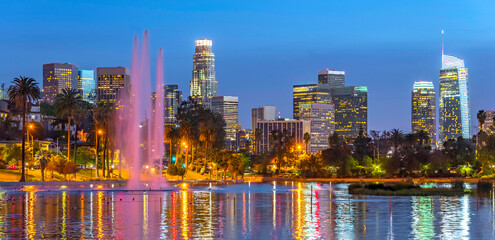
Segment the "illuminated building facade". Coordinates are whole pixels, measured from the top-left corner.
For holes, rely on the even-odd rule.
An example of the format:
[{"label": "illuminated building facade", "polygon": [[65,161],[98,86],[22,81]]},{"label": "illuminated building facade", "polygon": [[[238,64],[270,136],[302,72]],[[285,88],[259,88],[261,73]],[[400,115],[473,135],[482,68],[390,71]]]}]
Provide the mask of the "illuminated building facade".
[{"label": "illuminated building facade", "polygon": [[442,67],[440,71],[439,86],[440,86],[439,107],[439,137],[438,141],[441,143],[453,138],[457,139],[460,136],[466,139],[471,138],[470,129],[471,124],[468,85],[468,70],[464,64],[464,60],[453,56],[446,55],[442,55]]},{"label": "illuminated building facade", "polygon": [[176,121],[176,118],[177,110],[179,106],[182,101],[182,91],[179,91],[177,83],[173,85],[165,85],[164,88],[165,88],[164,95],[165,98],[164,103],[165,108],[164,112],[165,120],[165,125],[168,126],[175,125]]},{"label": "illuminated building facade", "polygon": [[423,81],[419,81],[414,83],[413,89],[411,95],[411,128],[412,132],[417,132],[421,130],[428,132],[431,142],[434,143],[436,142],[436,93],[432,82]]},{"label": "illuminated building facade", "polygon": [[262,131],[262,136],[260,140],[256,145],[259,152],[268,152],[271,148],[273,144],[270,140],[272,131],[277,130],[282,132],[286,131],[288,135],[293,137],[295,142],[302,144],[304,143],[303,139],[304,133],[310,131],[310,126],[308,121],[300,120],[277,120],[275,121],[257,121],[257,127]]},{"label": "illuminated building facade", "polygon": [[367,86],[348,86],[346,87],[332,88],[332,99],[335,109],[335,132],[347,138],[354,138],[358,136],[361,127],[366,134],[367,132]]},{"label": "illuminated building facade", "polygon": [[238,122],[238,97],[234,96],[217,96],[212,98],[211,107],[213,111],[220,114],[223,118],[226,124],[225,128],[226,134],[226,144],[229,146],[236,142],[236,133],[240,130],[241,126]]},{"label": "illuminated building facade", "polygon": [[253,143],[254,143],[251,129],[241,129],[236,135],[236,141],[237,151],[242,151],[244,150],[250,153],[253,153]]},{"label": "illuminated building facade", "polygon": [[94,70],[79,70],[78,73],[78,86],[80,91],[81,91],[83,98],[83,100],[93,103],[93,97],[95,93],[95,88],[96,84],[95,81]]},{"label": "illuminated building facade", "polygon": [[218,87],[218,83],[215,77],[215,56],[212,51],[212,41],[207,39],[201,39],[195,41],[195,53],[193,56],[193,66],[192,79],[190,82],[190,96],[196,101],[200,104],[210,107],[212,97],[217,96]]},{"label": "illuminated building facade", "polygon": [[336,71],[327,69],[322,71],[318,71],[318,84],[326,84],[332,87],[344,87],[345,85],[345,71]]},{"label": "illuminated building facade", "polygon": [[495,110],[485,110],[486,118],[482,128],[483,131],[488,134],[494,134],[493,127],[495,127],[493,124],[494,124]]},{"label": "illuminated building facade", "polygon": [[78,67],[72,64],[66,63],[51,63],[47,64],[43,64],[43,81],[42,96],[43,102],[53,104],[57,94],[62,93],[62,90],[67,88],[71,89],[73,88],[78,89]]},{"label": "illuminated building facade", "polygon": [[330,85],[324,84],[307,84],[305,85],[293,85],[293,115],[294,119],[299,119],[300,107],[301,104],[310,103],[319,103],[332,104],[331,89]]},{"label": "illuminated building facade", "polygon": [[301,110],[299,119],[307,121],[310,123],[310,129],[309,133],[311,138],[307,147],[304,141],[305,148],[309,148],[305,150],[312,153],[324,150],[324,149],[328,148],[328,138],[333,132],[335,127],[334,124],[334,106],[330,104],[310,103],[308,104],[301,104],[300,107]]},{"label": "illuminated building facade", "polygon": [[97,102],[101,102],[110,103],[116,104],[120,96],[124,91],[129,92],[130,82],[130,74],[127,68],[123,67],[97,67],[97,88],[96,92],[97,96]]}]

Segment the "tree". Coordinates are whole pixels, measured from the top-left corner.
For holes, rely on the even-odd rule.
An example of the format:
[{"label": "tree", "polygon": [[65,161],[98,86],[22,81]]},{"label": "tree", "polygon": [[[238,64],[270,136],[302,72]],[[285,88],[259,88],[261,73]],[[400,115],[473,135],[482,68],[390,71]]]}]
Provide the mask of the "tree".
[{"label": "tree", "polygon": [[392,129],[390,133],[391,133],[390,140],[389,140],[394,147],[394,153],[397,152],[398,149],[400,145],[403,141],[403,133],[401,130],[397,129]]},{"label": "tree", "polygon": [[305,133],[304,134],[303,138],[306,145],[306,151],[309,152],[309,148],[308,144],[311,138],[311,135],[307,132]]},{"label": "tree", "polygon": [[60,117],[68,120],[68,142],[67,161],[70,162],[70,141],[71,129],[70,131],[72,117],[77,114],[77,107],[81,104],[82,98],[78,89],[64,88],[61,94],[57,94],[54,104],[56,110],[56,114]]},{"label": "tree", "polygon": [[480,149],[479,148],[480,136],[481,131],[482,133],[483,126],[485,122],[487,115],[486,117],[486,112],[483,110],[479,110],[477,114],[478,124],[478,133],[476,139],[476,150]]},{"label": "tree", "polygon": [[258,156],[259,152],[260,142],[259,142],[263,134],[261,129],[257,128],[256,127],[255,134],[255,143],[256,153]]},{"label": "tree", "polygon": [[[173,145],[178,143],[177,142],[180,140],[180,135],[179,128],[173,127],[166,127],[164,136],[165,140],[169,142],[170,148],[170,158],[172,158],[173,152]],[[176,152],[176,156],[177,158],[178,154],[179,147],[177,147]]]},{"label": "tree", "polygon": [[20,182],[25,182],[25,152],[26,130],[26,114],[28,111],[28,104],[32,104],[35,102],[37,102],[40,97],[40,90],[37,83],[35,79],[27,77],[20,76],[19,78],[15,78],[12,82],[13,85],[9,87],[8,91],[9,93],[9,98],[10,102],[15,104],[16,107],[21,108],[22,116],[22,172]]}]

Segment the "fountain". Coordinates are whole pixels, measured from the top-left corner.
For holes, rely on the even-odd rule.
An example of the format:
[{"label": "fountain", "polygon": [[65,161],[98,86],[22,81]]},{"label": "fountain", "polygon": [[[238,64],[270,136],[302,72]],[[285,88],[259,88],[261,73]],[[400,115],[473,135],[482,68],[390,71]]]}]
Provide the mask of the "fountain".
[{"label": "fountain", "polygon": [[163,54],[160,48],[157,61],[156,88],[156,92],[154,104],[152,104],[148,35],[145,30],[141,47],[139,50],[137,35],[134,40],[131,75],[130,92],[126,92],[119,97],[120,105],[124,107],[118,107],[117,120],[117,146],[121,151],[121,158],[125,161],[129,176],[127,188],[131,190],[147,189],[160,190],[167,187],[165,178],[162,177],[163,163],[162,159],[164,152],[164,87]]}]

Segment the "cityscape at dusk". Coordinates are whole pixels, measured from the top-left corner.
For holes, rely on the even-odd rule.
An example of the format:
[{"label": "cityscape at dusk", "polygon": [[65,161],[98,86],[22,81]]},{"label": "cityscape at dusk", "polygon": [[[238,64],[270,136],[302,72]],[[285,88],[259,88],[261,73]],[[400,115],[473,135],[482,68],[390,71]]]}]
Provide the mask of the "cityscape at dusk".
[{"label": "cityscape at dusk", "polygon": [[495,103],[491,96],[495,83],[492,71],[495,54],[495,1],[435,1],[249,1],[58,1],[44,2],[23,0],[3,2],[0,12],[0,175],[0,238],[7,239],[489,239],[495,238]]}]

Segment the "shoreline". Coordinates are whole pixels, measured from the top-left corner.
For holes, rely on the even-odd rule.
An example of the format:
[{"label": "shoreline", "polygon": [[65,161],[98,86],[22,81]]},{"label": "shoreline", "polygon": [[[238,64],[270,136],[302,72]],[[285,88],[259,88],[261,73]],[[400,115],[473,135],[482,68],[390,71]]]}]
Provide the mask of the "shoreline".
[{"label": "shoreline", "polygon": [[[255,176],[253,177],[245,177],[244,179],[232,180],[219,180],[197,179],[171,180],[167,179],[167,182],[174,184],[181,183],[232,183],[236,184],[249,182],[256,183],[263,183],[276,181],[279,182],[285,181],[302,182],[321,182],[344,183],[373,182],[382,182],[386,183],[399,182],[404,182],[410,179],[412,179],[413,183],[450,183],[454,180],[462,180],[466,183],[476,183],[481,179],[477,178],[288,178],[270,177]],[[126,184],[128,180],[89,180],[87,181],[49,181],[41,182],[43,181],[21,182],[16,181],[10,182],[0,182],[0,186],[5,186],[44,185],[67,185],[96,184]],[[489,179],[485,181],[495,182],[495,181]]]}]

